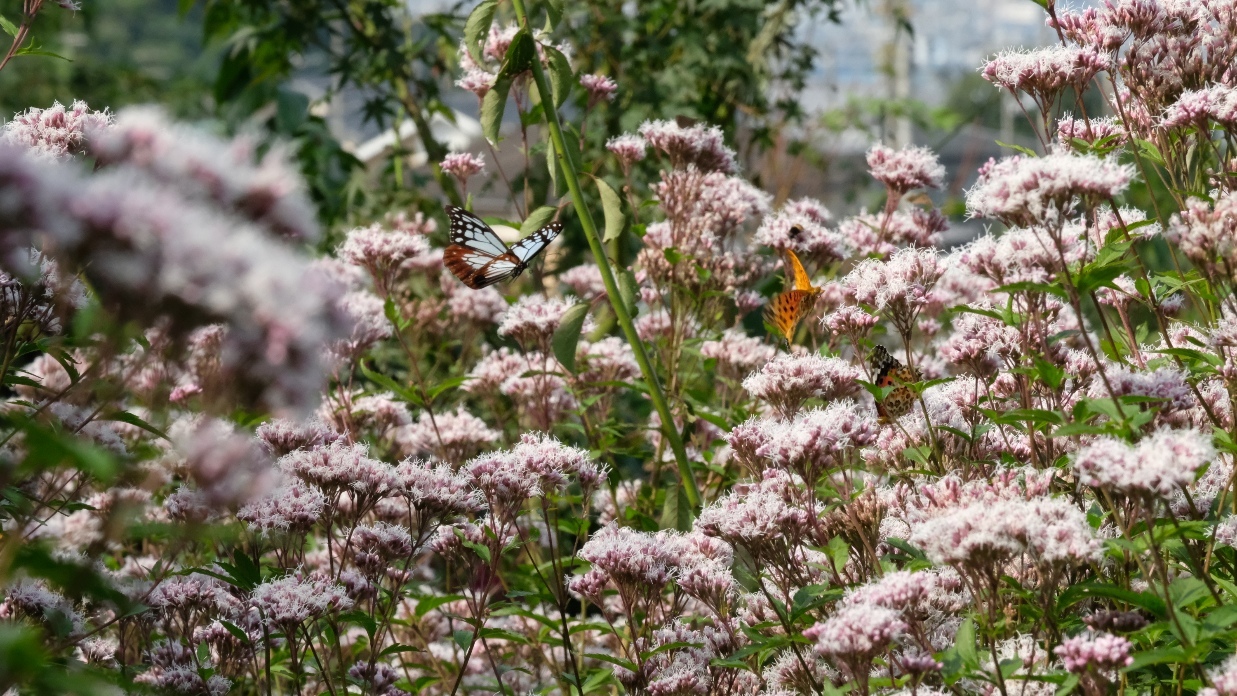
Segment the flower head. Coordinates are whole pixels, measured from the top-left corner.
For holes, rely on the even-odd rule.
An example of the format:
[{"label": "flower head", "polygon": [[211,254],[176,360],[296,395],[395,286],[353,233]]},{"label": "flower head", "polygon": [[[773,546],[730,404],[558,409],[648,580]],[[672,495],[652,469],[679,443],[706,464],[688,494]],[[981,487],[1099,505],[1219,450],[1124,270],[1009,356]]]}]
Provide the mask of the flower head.
[{"label": "flower head", "polygon": [[1081,673],[1091,670],[1106,672],[1129,666],[1134,662],[1130,652],[1133,646],[1127,638],[1105,633],[1094,634],[1089,632],[1065,639],[1053,652],[1061,658],[1067,671],[1075,673]]},{"label": "flower head", "polygon": [[1109,67],[1110,59],[1107,53],[1092,47],[1053,46],[1022,51],[1011,50],[1000,53],[987,63],[981,71],[983,78],[1012,92],[1020,91],[1028,93],[1042,108],[1049,107],[1065,87],[1081,87],[1090,81],[1095,74]]},{"label": "flower head", "polygon": [[1061,152],[1054,152],[1042,157],[1013,156],[999,161],[991,160],[980,171],[979,180],[966,194],[967,208],[972,216],[994,218],[1011,225],[1029,226],[1063,218],[1079,198],[1111,199],[1125,189],[1134,176],[1133,165],[1121,164],[1112,159],[1104,159],[1091,155],[1080,156]]},{"label": "flower head", "polygon": [[734,152],[725,146],[721,127],[700,124],[684,127],[673,121],[647,121],[639,127],[639,133],[650,146],[666,155],[674,167],[681,169],[691,165],[705,172],[716,171],[726,174],[734,174],[738,168]]},{"label": "flower head", "polygon": [[857,391],[858,370],[843,359],[810,355],[780,355],[746,378],[742,387],[753,396],[770,404],[785,418],[791,417],[809,397],[830,400],[852,395]]},{"label": "flower head", "polygon": [[636,162],[643,160],[646,155],[647,141],[638,135],[626,134],[612,138],[606,143],[606,148],[617,157],[623,169],[627,170]]},{"label": "flower head", "polygon": [[468,153],[453,153],[446,156],[440,165],[443,172],[455,177],[460,183],[462,187],[466,188],[468,179],[484,170],[485,161],[484,155]]},{"label": "flower head", "polygon": [[898,151],[881,144],[876,144],[869,149],[866,157],[869,170],[873,178],[885,185],[896,199],[912,189],[923,188],[940,188],[946,170],[931,150],[923,147],[906,147]]},{"label": "flower head", "polygon": [[[514,339],[523,347],[527,349],[546,345],[557,329],[564,315],[572,306],[565,301],[540,295],[525,295],[504,314],[498,329],[498,334]],[[586,322],[585,332],[591,331],[591,322]]]},{"label": "flower head", "polygon": [[112,124],[112,115],[106,111],[91,111],[85,102],[76,99],[69,108],[57,102],[47,109],[33,108],[18,114],[0,129],[0,142],[6,142],[21,146],[38,155],[58,159],[63,159],[84,153],[86,149],[86,139],[92,130],[106,128]]},{"label": "flower head", "polygon": [[309,620],[318,618],[328,613],[350,609],[353,603],[342,586],[325,577],[312,574],[308,576],[291,575],[264,583],[254,588],[250,601],[253,606],[261,610],[264,620],[273,627],[290,630]]},{"label": "flower head", "polygon": [[1197,430],[1174,430],[1162,428],[1133,446],[1114,438],[1101,438],[1079,450],[1074,459],[1074,467],[1083,483],[1133,496],[1167,497],[1176,492],[1178,488],[1193,482],[1197,469],[1217,456],[1210,437]]},{"label": "flower head", "polygon": [[590,107],[604,101],[612,101],[618,87],[616,82],[610,77],[594,74],[585,74],[580,77],[581,84],[587,92],[589,97],[588,102]]}]

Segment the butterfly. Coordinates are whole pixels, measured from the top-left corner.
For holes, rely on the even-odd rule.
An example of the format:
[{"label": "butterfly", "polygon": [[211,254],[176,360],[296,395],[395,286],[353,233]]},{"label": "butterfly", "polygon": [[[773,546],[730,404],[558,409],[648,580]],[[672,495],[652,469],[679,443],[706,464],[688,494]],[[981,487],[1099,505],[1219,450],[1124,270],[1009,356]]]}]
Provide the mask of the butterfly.
[{"label": "butterfly", "polygon": [[509,248],[488,225],[475,215],[459,207],[448,205],[446,209],[450,224],[450,244],[444,251],[444,263],[449,270],[470,288],[477,289],[517,277],[528,267],[529,262],[561,233],[562,226],[560,222],[554,222],[518,241]]},{"label": "butterfly", "polygon": [[877,400],[876,406],[880,422],[885,423],[895,420],[910,412],[916,400],[916,393],[910,385],[922,380],[922,373],[916,368],[908,368],[890,354],[883,346],[877,345],[871,354],[870,365],[873,372],[875,385],[882,388],[895,387],[882,399]]},{"label": "butterfly", "polygon": [[821,288],[812,285],[809,277],[802,264],[793,250],[786,249],[787,263],[792,272],[793,284],[791,288],[774,296],[766,308],[764,317],[767,322],[772,325],[790,342],[793,336],[795,328],[799,322],[810,310],[817,296],[822,292]]}]

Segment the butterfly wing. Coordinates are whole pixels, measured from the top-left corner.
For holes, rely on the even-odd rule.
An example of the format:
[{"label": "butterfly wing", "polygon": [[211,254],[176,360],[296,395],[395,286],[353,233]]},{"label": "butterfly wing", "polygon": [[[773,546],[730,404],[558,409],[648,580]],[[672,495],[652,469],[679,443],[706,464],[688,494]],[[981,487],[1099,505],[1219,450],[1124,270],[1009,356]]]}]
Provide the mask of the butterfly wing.
[{"label": "butterfly wing", "polygon": [[454,206],[446,206],[450,227],[451,245],[444,250],[444,264],[454,275],[471,288],[480,289],[517,275],[523,266],[519,258],[515,256],[489,226],[470,212]]},{"label": "butterfly wing", "polygon": [[508,252],[508,248],[490,226],[473,214],[459,207],[446,205],[450,226],[450,240],[452,244],[466,247],[477,252],[485,253],[493,257],[498,257]]},{"label": "butterfly wing", "polygon": [[921,375],[917,369],[907,368],[883,347],[878,345],[873,351],[870,362],[874,377],[874,385],[883,388],[894,387],[884,398],[877,401],[876,406],[880,422],[884,423],[898,418],[910,412],[914,405],[916,398],[915,392],[909,385],[921,380]]},{"label": "butterfly wing", "polygon": [[794,290],[803,291],[810,291],[817,290],[812,285],[809,277],[803,265],[793,250],[787,248],[786,252],[788,263],[792,271],[793,285]]},{"label": "butterfly wing", "polygon": [[519,263],[526,265],[529,261],[535,257],[558,236],[562,229],[562,223],[554,222],[520,240],[511,247],[510,251],[518,259]]},{"label": "butterfly wing", "polygon": [[451,245],[444,250],[444,264],[454,275],[471,288],[480,289],[515,276],[522,267],[514,255],[508,252],[496,257],[484,252],[477,251],[461,245]]},{"label": "butterfly wing", "polygon": [[767,306],[765,312],[765,320],[779,331],[788,342],[792,340],[796,326],[811,307],[811,301],[814,297],[813,293],[800,290],[790,290],[775,295]]}]

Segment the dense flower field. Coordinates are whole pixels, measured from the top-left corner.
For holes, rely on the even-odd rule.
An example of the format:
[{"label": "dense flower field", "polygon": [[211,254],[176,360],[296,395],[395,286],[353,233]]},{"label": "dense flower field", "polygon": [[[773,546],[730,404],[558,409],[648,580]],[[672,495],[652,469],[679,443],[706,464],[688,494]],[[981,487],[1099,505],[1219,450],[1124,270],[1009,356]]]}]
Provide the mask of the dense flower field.
[{"label": "dense flower field", "polygon": [[[478,269],[488,260],[443,209],[400,210],[327,244],[302,181],[284,151],[178,124],[154,107],[97,112],[81,102],[19,113],[0,134],[0,339],[6,399],[0,412],[0,690],[52,692],[467,694],[1046,694],[1123,692],[1237,696],[1237,294],[1237,6],[1230,0],[1110,0],[1079,12],[1046,6],[1060,45],[996,54],[981,75],[1019,100],[1040,145],[981,166],[965,212],[990,224],[988,233],[952,251],[936,246],[951,221],[922,194],[941,187],[946,171],[931,150],[871,145],[868,173],[887,191],[883,208],[840,220],[811,198],[780,203],[746,179],[720,128],[687,120],[648,120],[633,133],[608,132],[607,161],[581,162],[584,123],[625,87],[604,75],[573,74],[570,53],[514,0],[510,25],[488,0],[467,20],[454,84],[477,95],[487,136],[496,141],[505,109],[518,109],[523,153],[544,152],[552,184],[544,201],[483,153],[454,153],[433,165],[466,193],[487,185],[509,199],[521,237],[561,221],[565,229],[519,278],[474,289],[491,276],[444,268],[444,247]],[[1079,93],[1102,94],[1106,116],[1086,113]]]}]

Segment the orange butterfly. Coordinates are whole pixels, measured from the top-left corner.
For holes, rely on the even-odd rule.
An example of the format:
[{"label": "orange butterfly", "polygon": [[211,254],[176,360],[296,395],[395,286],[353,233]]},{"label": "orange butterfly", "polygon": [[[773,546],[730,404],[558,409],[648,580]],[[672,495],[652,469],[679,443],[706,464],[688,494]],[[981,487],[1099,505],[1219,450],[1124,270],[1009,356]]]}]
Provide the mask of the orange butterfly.
[{"label": "orange butterfly", "polygon": [[793,250],[786,249],[787,263],[792,272],[793,282],[792,288],[774,296],[764,312],[765,320],[772,325],[784,336],[788,343],[792,340],[797,323],[810,311],[817,296],[822,292],[821,288],[813,286],[808,275],[799,259]]},{"label": "orange butterfly", "polygon": [[908,368],[890,354],[883,346],[877,345],[870,358],[870,363],[874,376],[874,384],[880,388],[895,387],[883,399],[877,400],[876,405],[880,423],[888,423],[910,412],[916,400],[916,395],[910,384],[921,381],[922,375],[917,368]]}]

